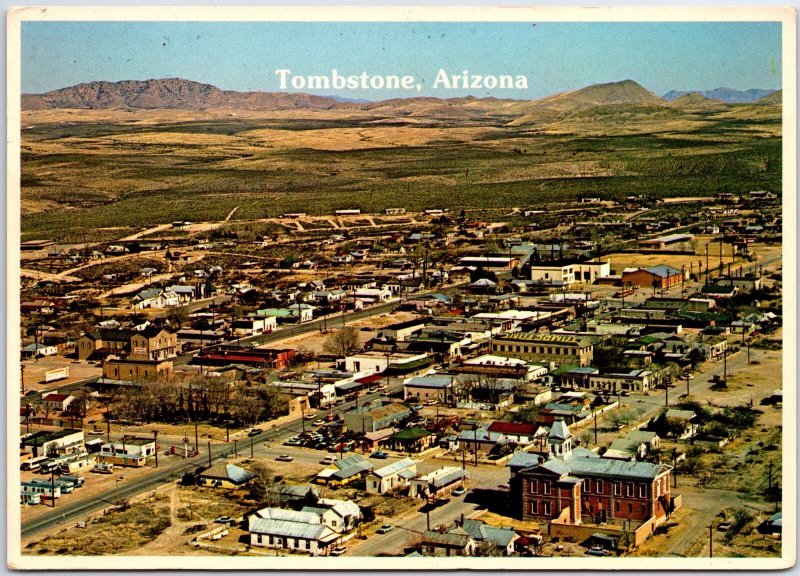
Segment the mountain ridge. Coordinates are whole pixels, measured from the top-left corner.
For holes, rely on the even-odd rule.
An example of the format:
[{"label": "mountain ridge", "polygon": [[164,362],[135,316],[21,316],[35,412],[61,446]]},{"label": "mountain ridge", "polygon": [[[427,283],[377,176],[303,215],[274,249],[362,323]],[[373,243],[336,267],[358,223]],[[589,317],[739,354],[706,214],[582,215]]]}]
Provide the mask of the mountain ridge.
[{"label": "mountain ridge", "polygon": [[727,103],[748,103],[755,102],[763,98],[776,91],[773,89],[761,89],[753,88],[746,90],[737,90],[724,87],[720,87],[712,90],[692,90],[686,91],[672,90],[663,95],[663,99],[669,101],[673,101],[688,94],[697,94],[711,100],[717,100]]}]

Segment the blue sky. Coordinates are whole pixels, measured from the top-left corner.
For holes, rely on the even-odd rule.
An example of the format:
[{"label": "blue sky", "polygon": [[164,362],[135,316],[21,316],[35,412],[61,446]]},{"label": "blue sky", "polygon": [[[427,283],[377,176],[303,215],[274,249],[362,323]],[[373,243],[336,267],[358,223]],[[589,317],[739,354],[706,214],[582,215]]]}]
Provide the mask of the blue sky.
[{"label": "blue sky", "polygon": [[[341,74],[412,74],[423,87],[420,93],[368,90],[318,90],[313,92],[374,100],[393,97],[426,95],[454,97],[468,94],[531,99],[598,83],[632,79],[660,96],[672,89],[701,90],[725,87],[737,89],[781,87],[781,23],[760,22],[648,23],[557,23],[553,22],[465,23],[193,22],[28,22],[22,22],[22,92],[37,93],[91,81],[178,77],[211,84],[223,89],[279,91],[276,69],[289,67],[295,75],[328,74],[335,67]],[[451,73],[527,75],[528,90],[491,90],[435,91],[431,86],[440,67]]]}]

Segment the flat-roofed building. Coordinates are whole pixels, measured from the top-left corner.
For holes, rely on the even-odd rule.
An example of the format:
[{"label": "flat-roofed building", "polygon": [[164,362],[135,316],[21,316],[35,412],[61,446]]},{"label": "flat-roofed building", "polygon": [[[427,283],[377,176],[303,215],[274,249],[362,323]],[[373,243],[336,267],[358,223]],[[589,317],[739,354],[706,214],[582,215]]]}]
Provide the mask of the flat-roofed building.
[{"label": "flat-roofed building", "polygon": [[534,361],[554,362],[559,365],[568,364],[582,366],[589,366],[593,359],[593,344],[591,339],[564,335],[547,335],[535,333],[516,333],[497,338],[492,341],[492,353]]}]

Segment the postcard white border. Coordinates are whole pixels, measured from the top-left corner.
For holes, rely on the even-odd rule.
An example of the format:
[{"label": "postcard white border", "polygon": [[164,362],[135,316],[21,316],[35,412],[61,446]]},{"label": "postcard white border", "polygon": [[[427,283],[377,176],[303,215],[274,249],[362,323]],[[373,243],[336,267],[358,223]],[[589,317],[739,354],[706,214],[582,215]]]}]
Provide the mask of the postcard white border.
[{"label": "postcard white border", "polygon": [[[337,7],[320,5],[299,7],[123,6],[48,7],[10,8],[7,17],[7,246],[8,250],[7,331],[7,449],[8,461],[7,538],[8,566],[17,569],[121,569],[120,556],[63,557],[22,557],[20,547],[19,473],[16,460],[20,401],[16,385],[20,377],[19,363],[12,360],[18,356],[20,311],[19,305],[20,179],[20,26],[22,21],[120,21],[129,20],[152,21],[184,20],[195,21],[282,21],[325,22],[436,21],[469,22],[514,21],[613,22],[776,21],[782,23],[783,133],[783,213],[784,336],[783,501],[784,521],[781,558],[619,558],[598,560],[594,558],[454,558],[392,558],[389,569],[550,570],[619,570],[730,569],[753,570],[788,568],[796,562],[796,418],[791,417],[796,413],[796,326],[791,320],[796,318],[796,212],[796,15],[793,8],[785,7],[633,6],[617,7],[487,7],[381,6]],[[270,557],[268,564],[263,558],[170,556],[135,557],[135,569],[184,569],[357,570],[382,570],[387,568],[382,558],[347,557],[325,558]]]}]

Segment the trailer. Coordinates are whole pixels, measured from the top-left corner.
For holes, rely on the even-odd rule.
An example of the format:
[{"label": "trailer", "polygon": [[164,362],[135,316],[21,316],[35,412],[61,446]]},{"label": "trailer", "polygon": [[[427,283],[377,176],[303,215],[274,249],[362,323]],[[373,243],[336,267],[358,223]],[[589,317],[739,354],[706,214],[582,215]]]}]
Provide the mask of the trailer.
[{"label": "trailer", "polygon": [[61,368],[49,370],[45,372],[44,377],[45,384],[51,382],[64,379],[69,378],[69,368],[70,367],[66,366]]}]

